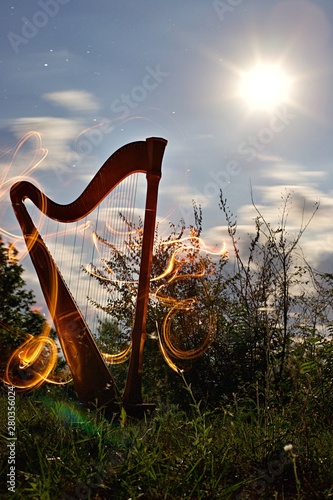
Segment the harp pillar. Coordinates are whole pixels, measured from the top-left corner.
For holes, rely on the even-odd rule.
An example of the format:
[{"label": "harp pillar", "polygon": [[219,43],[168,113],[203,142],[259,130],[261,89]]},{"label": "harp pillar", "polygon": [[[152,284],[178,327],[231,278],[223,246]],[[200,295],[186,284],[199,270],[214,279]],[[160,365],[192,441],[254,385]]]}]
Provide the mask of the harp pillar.
[{"label": "harp pillar", "polygon": [[146,411],[150,411],[155,408],[155,404],[143,404],[141,388],[142,380],[142,362],[144,345],[146,337],[146,326],[148,306],[153,249],[156,219],[156,212],[158,193],[158,189],[161,176],[161,165],[167,141],[163,139],[151,138],[147,140],[148,165],[147,174],[147,189],[142,249],[135,319],[132,335],[132,349],[127,377],[123,399],[123,405],[128,414],[141,418]]}]

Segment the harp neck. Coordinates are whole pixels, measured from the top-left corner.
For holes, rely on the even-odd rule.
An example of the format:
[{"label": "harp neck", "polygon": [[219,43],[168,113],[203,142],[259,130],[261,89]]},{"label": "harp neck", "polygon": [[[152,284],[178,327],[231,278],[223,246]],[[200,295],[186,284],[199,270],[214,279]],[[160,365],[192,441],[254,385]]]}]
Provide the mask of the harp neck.
[{"label": "harp neck", "polygon": [[155,178],[161,179],[161,165],[167,141],[161,138],[149,138],[145,141],[139,141],[128,144],[119,149],[112,155],[106,161],[79,197],[69,204],[60,205],[49,198],[30,182],[25,181],[21,181],[13,185],[10,192],[11,200],[15,211],[15,206],[22,204],[23,201],[28,198],[36,205],[38,209],[48,217],[59,222],[73,222],[82,219],[95,209],[112,190],[127,177],[132,174],[141,172],[146,174],[148,179]]}]

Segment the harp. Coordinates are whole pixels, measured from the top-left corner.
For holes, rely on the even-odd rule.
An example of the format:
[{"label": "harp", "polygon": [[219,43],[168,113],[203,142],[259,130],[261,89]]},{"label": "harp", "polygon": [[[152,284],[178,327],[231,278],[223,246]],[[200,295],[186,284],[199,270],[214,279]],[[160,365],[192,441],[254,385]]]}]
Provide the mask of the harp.
[{"label": "harp", "polygon": [[[45,300],[50,313],[65,357],[71,371],[78,398],[82,403],[106,408],[111,413],[118,412],[122,404],[129,415],[140,416],[155,405],[144,404],[142,400],[142,358],[146,332],[146,324],[155,223],[159,181],[161,177],[161,165],[167,141],[161,138],[149,138],[144,141],[133,142],[122,147],[109,157],[79,197],[70,204],[61,205],[51,200],[34,185],[26,181],[18,182],[11,187],[10,195],[14,211],[21,228],[29,254],[36,271]],[[132,335],[132,347],[124,392],[122,398],[113,377],[105,363],[86,321],[47,246],[38,231],[23,201],[29,199],[47,218],[67,223],[81,220],[96,208],[109,193],[128,176],[138,172],[146,174],[146,191],[141,259],[138,283],[135,313]]]}]

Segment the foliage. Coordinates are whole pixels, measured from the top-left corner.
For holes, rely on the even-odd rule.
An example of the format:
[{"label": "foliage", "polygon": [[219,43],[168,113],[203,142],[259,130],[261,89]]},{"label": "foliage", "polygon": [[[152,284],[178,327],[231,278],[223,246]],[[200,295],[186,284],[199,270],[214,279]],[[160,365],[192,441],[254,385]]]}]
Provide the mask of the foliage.
[{"label": "foliage", "polygon": [[[128,345],[128,336],[119,328],[118,323],[114,320],[105,320],[99,322],[97,329],[96,342],[99,349],[103,354],[120,354]],[[125,385],[127,370],[126,363],[113,364],[105,356],[105,361],[110,364],[110,370],[112,370],[113,375],[117,381],[117,385],[122,389]]]},{"label": "foliage", "polygon": [[218,331],[215,342],[202,360],[198,362],[198,368],[206,379],[202,383],[207,386],[207,379],[211,381],[210,394],[214,393],[215,401],[226,395],[230,398],[233,393],[244,390],[259,383],[267,403],[274,393],[274,398],[282,403],[285,385],[290,378],[290,361],[293,357],[298,339],[304,339],[325,336],[324,324],[328,325],[332,314],[332,299],[329,289],[320,275],[310,268],[300,248],[300,240],[319,207],[315,205],[312,213],[305,222],[303,213],[300,217],[301,225],[294,235],[287,230],[287,221],[292,202],[291,193],[282,198],[281,219],[276,229],[270,225],[253,202],[257,215],[254,221],[255,231],[250,238],[250,244],[247,251],[241,252],[240,242],[237,236],[237,220],[228,207],[227,202],[221,194],[220,206],[224,214],[235,257],[234,268],[230,266],[228,275],[221,279],[216,276],[219,287],[214,293],[215,301],[222,306],[217,312],[218,318]]}]

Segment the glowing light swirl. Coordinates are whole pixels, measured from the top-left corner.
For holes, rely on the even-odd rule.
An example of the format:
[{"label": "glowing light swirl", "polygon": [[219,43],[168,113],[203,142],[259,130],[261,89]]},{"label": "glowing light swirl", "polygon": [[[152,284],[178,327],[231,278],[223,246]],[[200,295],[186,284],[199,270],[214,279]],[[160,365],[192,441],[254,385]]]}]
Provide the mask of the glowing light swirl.
[{"label": "glowing light swirl", "polygon": [[[205,267],[202,261],[198,262],[199,268],[196,272],[180,274],[181,268],[185,265],[186,261],[178,258],[179,253],[192,250],[198,253],[202,251],[207,254],[211,254],[220,256],[226,254],[224,244],[218,252],[214,252],[209,250],[201,238],[191,235],[183,239],[165,242],[166,245],[180,243],[180,247],[174,251],[164,272],[157,277],[152,279],[152,281],[157,281],[172,275],[165,284],[160,285],[154,295],[160,302],[170,308],[163,321],[161,331],[157,329],[161,354],[171,369],[181,374],[184,370],[179,368],[172,359],[191,360],[195,359],[203,355],[211,345],[215,337],[216,325],[216,319],[213,313],[208,314],[207,330],[202,341],[198,346],[191,349],[180,349],[176,344],[178,339],[174,329],[174,322],[178,314],[181,314],[183,319],[187,314],[192,320],[195,313],[195,308],[199,306],[199,300],[196,298],[187,298],[180,300],[162,293],[162,290],[171,284],[181,280],[203,278],[206,272]],[[197,314],[196,318],[199,324],[202,323]],[[184,244],[190,240],[190,245]],[[192,256],[189,260],[194,260]],[[191,334],[195,333],[190,331]]]},{"label": "glowing light swirl", "polygon": [[115,354],[111,354],[102,352],[102,355],[106,362],[106,363],[113,364],[120,364],[128,360],[130,356],[132,348],[132,342],[130,342],[129,346],[123,350],[119,353]]},{"label": "glowing light swirl", "polygon": [[[69,382],[71,380],[63,381],[59,381],[58,377],[51,375],[57,363],[58,355],[58,350],[55,341],[48,336],[44,335],[36,336],[29,335],[29,338],[13,352],[7,364],[3,381],[7,384],[15,386],[18,389],[27,390],[36,389],[46,382],[56,384],[61,384]],[[48,356],[43,358],[43,352],[47,348],[48,352]]]}]

